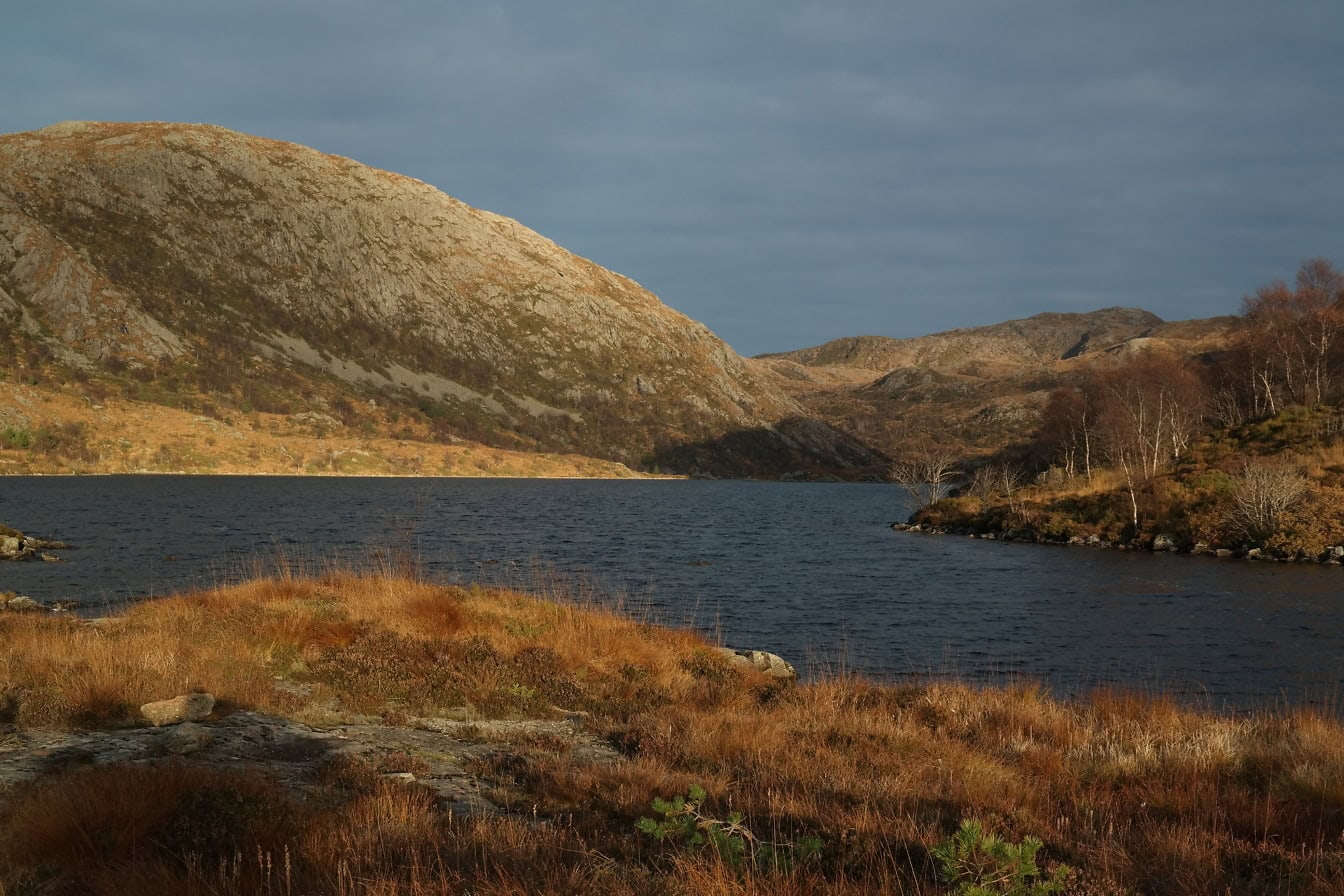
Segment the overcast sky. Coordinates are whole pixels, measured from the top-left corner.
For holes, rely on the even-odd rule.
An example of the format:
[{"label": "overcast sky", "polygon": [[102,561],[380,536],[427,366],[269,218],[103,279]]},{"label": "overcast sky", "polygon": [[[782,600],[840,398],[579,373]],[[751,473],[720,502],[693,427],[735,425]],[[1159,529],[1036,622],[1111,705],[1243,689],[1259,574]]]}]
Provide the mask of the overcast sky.
[{"label": "overcast sky", "polygon": [[453,2],[226,0],[12,3],[0,34],[0,132],[30,130],[68,119],[201,121],[306,145],[419,178],[473,205],[513,217],[571,250],[633,278],[749,354],[802,347],[849,334],[909,336],[1035,314],[1132,304],[1173,320],[1235,312],[1243,295],[1274,279],[1290,279],[1302,259],[1322,254],[1344,267],[1344,3],[1339,0],[880,0]]}]

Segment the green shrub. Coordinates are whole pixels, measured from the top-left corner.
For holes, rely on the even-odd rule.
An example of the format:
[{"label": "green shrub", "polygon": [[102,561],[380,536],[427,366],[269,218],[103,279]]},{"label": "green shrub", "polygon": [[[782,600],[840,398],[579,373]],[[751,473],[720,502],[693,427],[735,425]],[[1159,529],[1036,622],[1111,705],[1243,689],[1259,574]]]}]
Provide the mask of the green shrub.
[{"label": "green shrub", "polygon": [[933,856],[938,863],[940,880],[955,887],[953,892],[962,896],[1047,896],[1061,892],[1072,872],[1068,866],[1061,865],[1045,880],[1036,862],[1036,856],[1043,844],[1038,838],[1028,836],[1019,844],[1010,843],[994,833],[986,831],[978,821],[967,818],[949,839],[933,850]]},{"label": "green shrub", "polygon": [[32,442],[32,433],[28,430],[23,428],[8,426],[0,433],[0,438],[7,447],[18,449],[28,449]]}]

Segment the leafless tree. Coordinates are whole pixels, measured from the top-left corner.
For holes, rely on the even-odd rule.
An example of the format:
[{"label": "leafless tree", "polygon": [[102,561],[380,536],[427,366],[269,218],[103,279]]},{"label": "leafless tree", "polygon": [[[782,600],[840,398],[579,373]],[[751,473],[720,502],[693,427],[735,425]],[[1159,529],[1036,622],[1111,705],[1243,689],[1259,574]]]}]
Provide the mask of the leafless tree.
[{"label": "leafless tree", "polygon": [[1344,339],[1344,275],[1325,259],[1315,257],[1302,263],[1293,288],[1280,281],[1267,285],[1243,301],[1243,315],[1246,325],[1241,343],[1254,389],[1254,403],[1273,415],[1284,403],[1319,404],[1331,396],[1336,388],[1341,360],[1340,346]]},{"label": "leafless tree", "polygon": [[1000,498],[1004,498],[1015,511],[1018,505],[1018,494],[1024,479],[1024,473],[1020,466],[1006,462],[981,464],[974,469],[964,489],[964,493],[977,499],[983,504],[988,504]]},{"label": "leafless tree", "polygon": [[1119,451],[1127,454],[1144,478],[1154,477],[1164,465],[1179,460],[1202,423],[1205,400],[1205,386],[1190,370],[1175,360],[1159,356],[1141,355],[1107,372],[1099,381],[1102,407],[1100,415],[1108,443],[1108,453],[1114,455]]},{"label": "leafless tree", "polygon": [[1094,389],[1067,387],[1056,390],[1051,394],[1043,411],[1041,426],[1037,436],[1038,442],[1051,453],[1053,461],[1058,463],[1070,480],[1081,472],[1091,481],[1094,449],[1097,443],[1098,407]]},{"label": "leafless tree", "polygon": [[956,455],[949,449],[934,445],[924,445],[910,450],[905,459],[895,464],[891,472],[892,479],[903,487],[909,493],[916,508],[921,508],[934,504],[948,495],[959,473]]},{"label": "leafless tree", "polygon": [[1173,359],[1143,353],[1095,377],[1089,388],[1097,390],[1098,430],[1106,459],[1124,475],[1131,504],[1133,525],[1138,527],[1139,515],[1137,495],[1141,486],[1174,461],[1178,461],[1201,426],[1206,393],[1203,382],[1186,367]]}]

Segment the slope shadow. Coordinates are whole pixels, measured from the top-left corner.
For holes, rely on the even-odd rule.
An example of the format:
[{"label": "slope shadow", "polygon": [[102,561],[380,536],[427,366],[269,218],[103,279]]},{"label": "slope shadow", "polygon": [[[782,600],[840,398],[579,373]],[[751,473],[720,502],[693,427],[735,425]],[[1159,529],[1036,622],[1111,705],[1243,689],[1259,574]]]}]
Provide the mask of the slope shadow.
[{"label": "slope shadow", "polygon": [[731,478],[812,479],[860,481],[883,480],[891,459],[847,433],[810,417],[790,417],[768,426],[737,429],[702,441],[670,443],[657,446],[643,461],[644,468],[693,475]]}]

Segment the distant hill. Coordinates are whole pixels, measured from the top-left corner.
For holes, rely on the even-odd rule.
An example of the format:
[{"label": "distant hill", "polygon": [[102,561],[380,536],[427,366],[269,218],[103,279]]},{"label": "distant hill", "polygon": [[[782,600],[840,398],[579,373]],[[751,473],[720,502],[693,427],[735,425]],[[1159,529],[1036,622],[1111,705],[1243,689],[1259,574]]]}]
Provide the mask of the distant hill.
[{"label": "distant hill", "polygon": [[[513,220],[469,207],[424,183],[302,147],[201,125],[74,123],[0,137],[0,348],[32,388],[89,386],[91,403],[111,395],[221,416],[318,414],[339,431],[452,443],[465,440],[514,450],[577,453],[643,468],[736,475],[774,475],[795,470],[852,472],[881,460],[861,444],[811,416],[762,366],[739,357],[706,327],[667,307],[636,283],[566,251]],[[96,430],[85,435],[95,454],[106,453]]]},{"label": "distant hill", "polygon": [[876,449],[897,457],[910,441],[936,441],[965,454],[987,453],[1031,434],[1048,393],[1093,365],[1104,364],[1138,349],[1166,352],[1186,359],[1224,346],[1236,318],[1229,317],[1168,323],[1148,311],[1135,308],[1108,308],[1086,313],[1042,313],[1029,318],[905,339],[870,336],[840,338],[815,347],[760,356],[760,360],[771,367],[791,394],[820,416],[863,437]]}]

